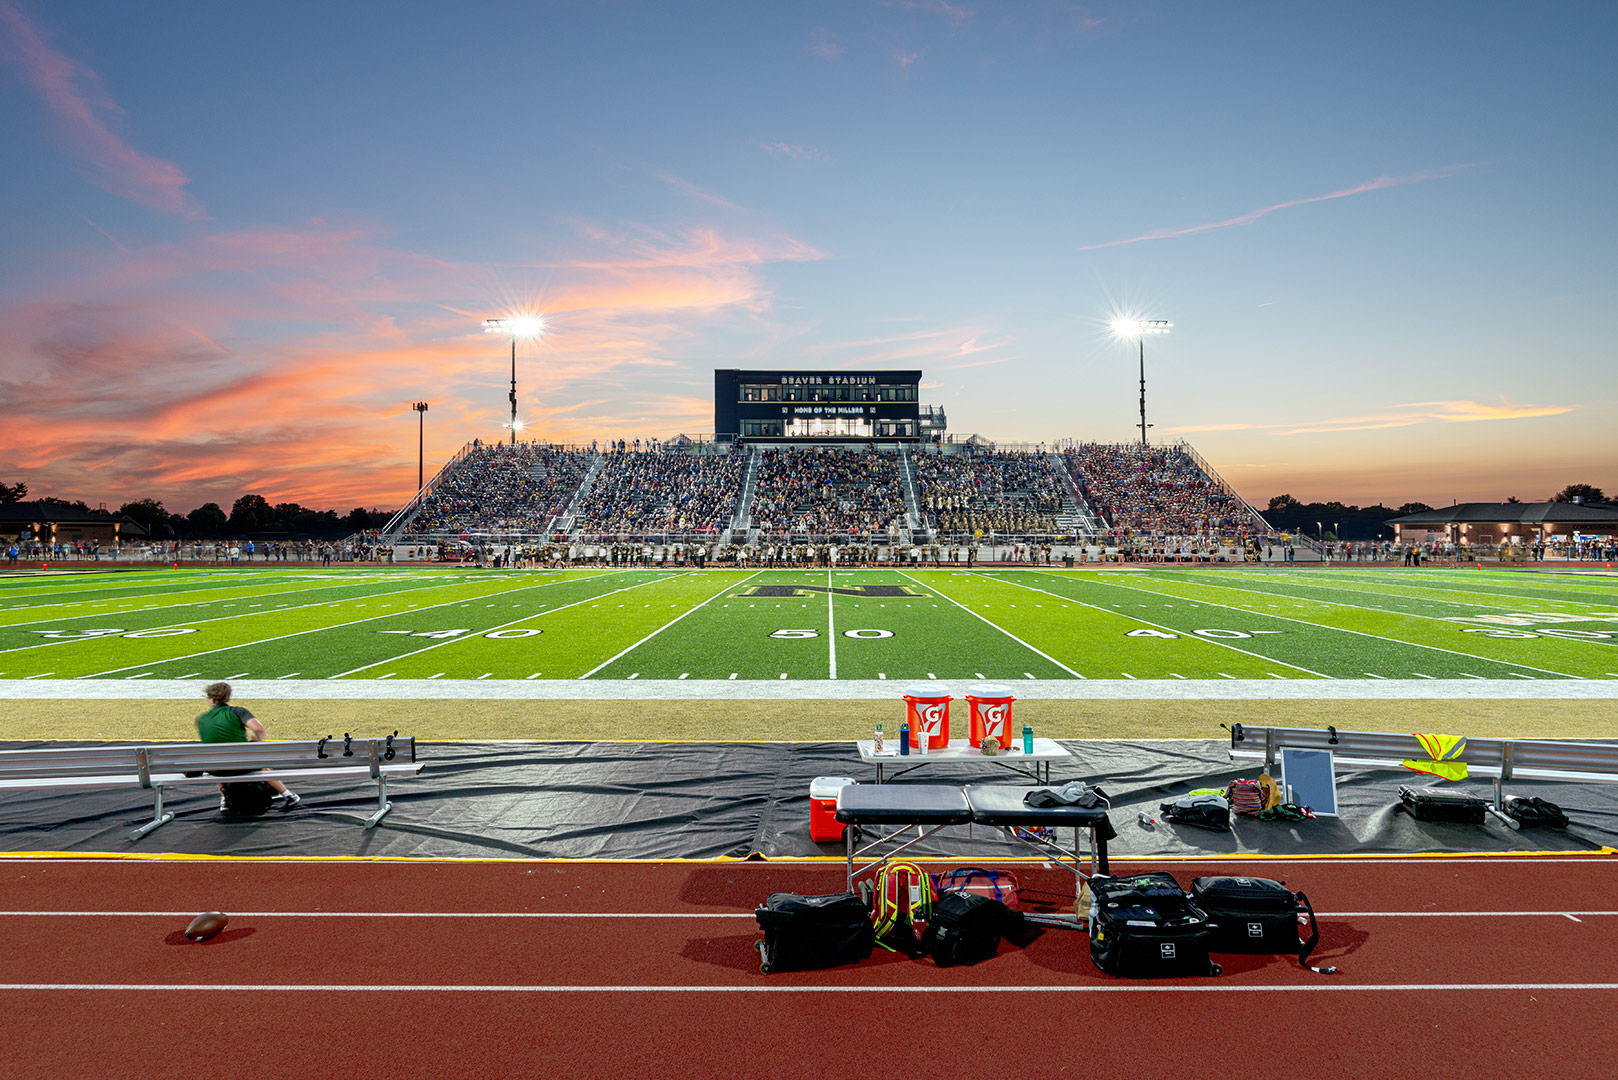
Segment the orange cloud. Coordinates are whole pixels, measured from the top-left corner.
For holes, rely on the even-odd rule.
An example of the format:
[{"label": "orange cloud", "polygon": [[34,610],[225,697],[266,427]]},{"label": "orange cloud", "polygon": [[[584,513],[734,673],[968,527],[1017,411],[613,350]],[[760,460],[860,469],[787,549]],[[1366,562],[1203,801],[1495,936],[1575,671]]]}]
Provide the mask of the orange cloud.
[{"label": "orange cloud", "polygon": [[1410,403],[1393,406],[1388,412],[1299,423],[1230,423],[1165,427],[1162,433],[1179,435],[1207,432],[1242,431],[1272,431],[1287,435],[1317,434],[1407,427],[1425,423],[1459,423],[1536,418],[1566,414],[1576,410],[1578,406],[1514,405],[1503,399],[1496,405],[1466,400]]}]

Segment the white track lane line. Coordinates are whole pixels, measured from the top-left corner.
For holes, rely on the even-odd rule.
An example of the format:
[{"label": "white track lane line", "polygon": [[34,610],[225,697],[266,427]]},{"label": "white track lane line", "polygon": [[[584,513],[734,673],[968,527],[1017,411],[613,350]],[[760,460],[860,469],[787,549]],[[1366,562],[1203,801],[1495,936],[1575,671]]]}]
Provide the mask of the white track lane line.
[{"label": "white track lane line", "polygon": [[187,991],[211,993],[237,992],[430,993],[635,993],[658,994],[698,993],[815,994],[860,993],[885,994],[949,994],[1040,993],[1063,994],[1306,993],[1414,991],[1429,993],[1451,991],[1618,991],[1618,983],[1384,983],[1370,984],[1318,983],[1267,985],[1120,985],[1110,982],[1087,985],[937,985],[915,986],[869,985],[545,985],[505,984],[371,984],[85,983],[0,983],[0,991],[59,991],[166,992]]},{"label": "white track lane line", "polygon": [[[529,919],[755,919],[755,912],[455,912],[323,911],[247,911],[230,913],[230,918],[362,918]],[[1318,918],[1459,918],[1618,917],[1618,910],[1572,910],[1449,911],[1317,911]],[[194,918],[194,911],[162,911],[14,910],[0,912],[0,917],[125,918],[165,917]]]}]

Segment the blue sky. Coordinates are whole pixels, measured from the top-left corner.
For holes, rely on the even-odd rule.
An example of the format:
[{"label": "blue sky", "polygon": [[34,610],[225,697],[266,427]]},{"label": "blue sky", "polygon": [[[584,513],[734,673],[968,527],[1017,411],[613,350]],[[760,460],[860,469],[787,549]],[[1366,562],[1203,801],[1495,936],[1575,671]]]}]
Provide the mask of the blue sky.
[{"label": "blue sky", "polygon": [[526,432],[566,441],[709,430],[713,367],[919,367],[953,429],[1010,441],[1129,440],[1137,419],[1134,350],[1104,333],[1118,311],[1172,319],[1175,333],[1146,345],[1153,439],[1188,438],[1260,506],[1274,493],[1354,502],[1542,497],[1572,481],[1618,488],[1618,366],[1613,363],[1616,7],[1612,6],[972,3],[903,0],[810,4],[61,4],[0,0],[0,370],[7,411],[0,480],[96,503],[153,495],[177,511],[250,491],[321,506],[394,505],[414,487],[416,399],[428,400],[427,456],[441,459],[471,437],[498,438],[506,415],[504,348],[477,324],[513,309],[546,314],[551,332],[518,354]]}]

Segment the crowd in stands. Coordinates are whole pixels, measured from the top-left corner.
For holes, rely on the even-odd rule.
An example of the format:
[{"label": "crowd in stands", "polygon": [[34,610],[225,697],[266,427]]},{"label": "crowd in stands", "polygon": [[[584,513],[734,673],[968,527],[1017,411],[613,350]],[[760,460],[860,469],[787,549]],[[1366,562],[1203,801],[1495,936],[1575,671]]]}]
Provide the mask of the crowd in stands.
[{"label": "crowd in stands", "polygon": [[1180,448],[1133,445],[1082,444],[1067,452],[1066,465],[1080,490],[1116,534],[1140,533],[1183,538],[1217,535],[1248,535],[1260,528],[1244,504],[1221,488]]},{"label": "crowd in stands", "polygon": [[1052,533],[1055,529],[1055,515],[1066,499],[1065,485],[1045,454],[1019,451],[971,451],[946,455],[920,451],[912,458],[916,490],[923,514],[931,518],[939,532],[950,534],[1011,534]]},{"label": "crowd in stands", "polygon": [[746,453],[696,454],[670,450],[641,450],[613,448],[578,508],[573,525],[587,534],[705,533],[723,531],[734,514],[746,468]]},{"label": "crowd in stands", "polygon": [[471,449],[423,501],[405,530],[409,534],[474,530],[530,532],[542,531],[552,516],[563,511],[590,465],[593,455],[536,442],[511,445],[503,443],[485,444],[475,440]]},{"label": "crowd in stands", "polygon": [[752,524],[769,534],[804,533],[815,535],[869,535],[885,533],[904,518],[903,485],[895,456],[871,450],[818,449],[768,449],[761,451],[751,510]]}]

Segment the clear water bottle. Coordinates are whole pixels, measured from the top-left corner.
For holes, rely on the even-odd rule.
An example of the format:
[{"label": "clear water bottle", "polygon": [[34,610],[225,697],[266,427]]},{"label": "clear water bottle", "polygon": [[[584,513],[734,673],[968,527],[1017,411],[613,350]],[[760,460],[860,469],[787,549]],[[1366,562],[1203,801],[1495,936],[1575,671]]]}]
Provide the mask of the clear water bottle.
[{"label": "clear water bottle", "polygon": [[882,754],[884,749],[884,735],[882,725],[878,724],[875,729],[874,740],[874,752],[877,754]]}]

